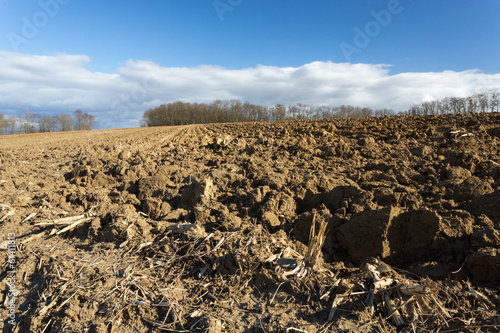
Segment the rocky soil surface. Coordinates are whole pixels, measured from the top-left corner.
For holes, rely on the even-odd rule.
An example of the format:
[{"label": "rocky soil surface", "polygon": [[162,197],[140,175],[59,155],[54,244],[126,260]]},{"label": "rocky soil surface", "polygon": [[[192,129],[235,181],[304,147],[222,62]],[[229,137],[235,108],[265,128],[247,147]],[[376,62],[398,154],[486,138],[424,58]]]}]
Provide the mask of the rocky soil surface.
[{"label": "rocky soil surface", "polygon": [[[500,114],[485,114],[205,125],[26,135],[0,137],[0,237],[3,332],[399,332],[498,332],[500,318]],[[311,264],[308,248],[312,226],[326,228],[324,243],[315,263]],[[9,323],[9,302],[16,303],[15,326]],[[407,290],[421,286],[419,293]]]}]

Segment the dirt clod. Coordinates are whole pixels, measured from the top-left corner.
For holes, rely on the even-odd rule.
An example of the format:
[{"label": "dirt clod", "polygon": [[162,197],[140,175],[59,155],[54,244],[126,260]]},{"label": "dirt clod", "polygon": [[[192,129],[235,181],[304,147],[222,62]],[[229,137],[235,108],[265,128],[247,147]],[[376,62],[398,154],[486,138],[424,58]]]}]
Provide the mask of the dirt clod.
[{"label": "dirt clod", "polygon": [[[176,332],[347,332],[452,331],[497,332],[495,321],[500,307],[500,209],[499,113],[483,114],[324,120],[145,128],[0,137],[0,242],[4,258],[0,278],[6,291],[9,274],[9,235],[15,234],[16,323],[18,332]],[[391,301],[404,321],[395,323],[387,308]],[[313,222],[316,231],[325,226],[325,238],[310,238]],[[401,293],[401,287],[426,291],[413,297]],[[314,265],[307,266],[309,249],[317,249]],[[475,135],[459,136],[450,134],[457,128]]]}]

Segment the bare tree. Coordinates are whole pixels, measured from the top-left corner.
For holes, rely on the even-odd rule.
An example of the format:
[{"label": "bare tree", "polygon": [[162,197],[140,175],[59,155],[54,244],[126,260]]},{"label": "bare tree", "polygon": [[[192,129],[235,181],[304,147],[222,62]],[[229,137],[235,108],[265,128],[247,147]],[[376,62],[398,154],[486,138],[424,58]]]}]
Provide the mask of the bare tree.
[{"label": "bare tree", "polygon": [[271,111],[272,116],[272,120],[278,121],[287,119],[286,118],[286,112],[287,114],[286,106],[278,104],[270,109]]},{"label": "bare tree", "polygon": [[73,119],[70,115],[66,114],[63,114],[59,116],[60,131],[71,131],[73,128]]},{"label": "bare tree", "polygon": [[467,102],[466,107],[466,112],[469,113],[473,113],[477,112],[479,108],[478,107],[479,105],[477,95],[471,95],[473,96],[468,96],[466,99]]},{"label": "bare tree", "polygon": [[377,109],[373,111],[373,115],[376,116],[380,117],[387,116],[391,116],[395,115],[395,113],[392,109],[384,108],[382,109]]},{"label": "bare tree", "polygon": [[500,104],[500,91],[496,90],[490,93],[489,100],[490,108],[491,112],[499,112]]},{"label": "bare tree", "polygon": [[477,101],[477,106],[478,112],[484,113],[487,112],[488,106],[488,94],[486,93],[480,93],[482,94],[478,94],[474,95],[474,97]]},{"label": "bare tree", "polygon": [[23,114],[20,126],[20,129],[21,133],[32,133],[36,132],[36,128],[35,127],[37,115],[32,113],[31,113],[29,109],[25,108],[24,110],[23,108]]},{"label": "bare tree", "polygon": [[0,115],[0,135],[6,135],[7,120],[1,112]]},{"label": "bare tree", "polygon": [[94,129],[96,123],[95,118],[94,116],[87,113],[84,113],[82,118],[83,122],[83,129],[86,130],[90,130]]},{"label": "bare tree", "polygon": [[78,109],[73,113],[74,117],[74,129],[78,131],[83,130],[83,111],[79,109]]},{"label": "bare tree", "polygon": [[14,116],[9,116],[7,124],[9,133],[7,134],[15,134],[16,132],[16,125],[18,121],[18,119]]},{"label": "bare tree", "polygon": [[52,116],[46,115],[39,115],[37,116],[38,124],[38,131],[41,132],[50,132],[54,130],[54,120]]},{"label": "bare tree", "polygon": [[77,130],[90,130],[94,128],[96,123],[95,121],[95,117],[79,109],[75,111],[74,112],[74,129]]}]

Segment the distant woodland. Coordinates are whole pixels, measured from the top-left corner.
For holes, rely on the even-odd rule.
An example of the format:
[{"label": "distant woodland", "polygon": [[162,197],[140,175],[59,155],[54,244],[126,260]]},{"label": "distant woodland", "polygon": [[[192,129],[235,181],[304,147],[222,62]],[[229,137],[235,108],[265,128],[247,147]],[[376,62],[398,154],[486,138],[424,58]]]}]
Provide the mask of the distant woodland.
[{"label": "distant woodland", "polygon": [[18,117],[14,116],[6,117],[0,113],[0,135],[5,135],[21,133],[25,134],[28,133],[51,132],[89,130],[94,129],[96,122],[94,116],[80,110],[76,110],[72,115],[65,114],[53,115],[43,115],[30,112],[28,109],[24,109],[22,116]]},{"label": "distant woodland", "polygon": [[[391,109],[376,109],[346,105],[338,106],[313,106],[304,104],[263,106],[235,99],[229,100],[215,100],[210,103],[194,103],[178,101],[158,106],[145,111],[141,120],[141,126],[168,126],[194,124],[266,121],[350,118],[377,116],[410,115],[429,115],[500,112],[500,92],[497,90],[464,97],[449,97],[438,100],[423,102],[413,106],[407,110],[396,112]],[[7,117],[0,113],[0,135],[6,135],[20,133],[54,132],[88,130],[94,129],[96,124],[95,117],[81,110],[77,110],[72,114],[45,115],[33,113],[26,108],[20,117],[12,116]]]},{"label": "distant woodland", "polygon": [[162,105],[145,111],[141,123],[142,126],[162,126],[194,124],[257,121],[272,121],[308,119],[335,118],[360,117],[367,117],[374,114],[381,115],[393,115],[395,111],[387,109],[374,110],[370,108],[363,107],[347,106],[333,107],[327,106],[312,106],[303,104],[266,106],[257,105],[239,100],[234,99],[230,100],[216,100],[208,104],[202,103],[192,103],[179,101]]},{"label": "distant woodland", "polygon": [[346,105],[340,106],[314,106],[302,104],[288,105],[262,106],[239,100],[216,100],[208,104],[183,102],[179,101],[162,105],[145,111],[141,120],[141,126],[168,126],[194,124],[235,122],[272,121],[287,120],[341,118],[350,118],[376,116],[407,115],[426,115],[455,114],[482,112],[499,112],[500,96],[499,91],[490,91],[492,92],[477,94],[465,98],[450,97],[439,100],[420,103],[405,111],[396,112],[391,109],[376,109]]},{"label": "distant woodland", "polygon": [[428,115],[451,114],[477,113],[494,112],[499,112],[500,108],[500,91],[497,90],[486,93],[475,94],[464,98],[450,97],[435,101],[423,102],[417,105],[412,106],[405,114],[412,115]]}]

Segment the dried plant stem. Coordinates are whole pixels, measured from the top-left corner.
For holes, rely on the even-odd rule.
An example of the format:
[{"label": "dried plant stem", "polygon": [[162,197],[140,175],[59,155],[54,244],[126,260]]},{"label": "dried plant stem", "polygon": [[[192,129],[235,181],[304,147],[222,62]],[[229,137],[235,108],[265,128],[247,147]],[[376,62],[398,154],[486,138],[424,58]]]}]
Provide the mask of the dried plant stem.
[{"label": "dried plant stem", "polygon": [[389,317],[391,317],[396,325],[396,326],[400,326],[404,325],[404,321],[395,305],[387,292],[385,292],[383,297],[387,312],[389,313]]},{"label": "dried plant stem", "polygon": [[325,232],[326,233],[327,221],[322,221],[320,225],[318,233],[316,235],[316,214],[314,214],[309,236],[309,244],[307,253],[304,259],[305,265],[313,270],[320,253],[326,238]]},{"label": "dried plant stem", "polygon": [[7,213],[1,218],[0,217],[0,222],[2,222],[10,216],[14,214],[15,213],[15,209],[12,210]]},{"label": "dried plant stem", "polygon": [[70,225],[62,229],[55,234],[58,235],[60,234],[68,231],[71,230],[77,226],[83,223],[91,220],[91,218],[85,218],[78,220]]},{"label": "dried plant stem", "polygon": [[412,295],[427,295],[433,292],[433,288],[431,286],[427,285],[416,285],[412,286],[403,286],[399,287],[399,289],[402,294],[411,296]]}]

